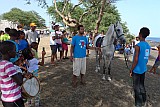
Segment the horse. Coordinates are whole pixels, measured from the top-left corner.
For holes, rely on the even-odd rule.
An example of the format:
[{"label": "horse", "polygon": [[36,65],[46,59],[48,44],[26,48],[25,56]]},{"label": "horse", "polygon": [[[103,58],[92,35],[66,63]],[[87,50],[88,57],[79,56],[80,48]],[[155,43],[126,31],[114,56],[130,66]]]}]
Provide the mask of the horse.
[{"label": "horse", "polygon": [[[108,69],[108,76],[107,80],[110,81],[111,81],[111,64],[114,54],[115,50],[114,41],[116,40],[120,40],[122,44],[123,43],[124,44],[126,40],[125,39],[122,26],[118,21],[116,24],[112,24],[110,25],[106,34],[103,38],[101,36],[101,39],[95,39],[95,43],[99,42],[98,41],[98,40],[102,42],[100,47],[101,49],[103,64],[103,73],[102,80],[106,80],[106,66]],[[100,70],[100,63],[101,55],[97,55],[99,54],[99,50],[96,50],[96,70],[94,71],[99,72]],[[98,47],[97,45],[96,47]]]}]

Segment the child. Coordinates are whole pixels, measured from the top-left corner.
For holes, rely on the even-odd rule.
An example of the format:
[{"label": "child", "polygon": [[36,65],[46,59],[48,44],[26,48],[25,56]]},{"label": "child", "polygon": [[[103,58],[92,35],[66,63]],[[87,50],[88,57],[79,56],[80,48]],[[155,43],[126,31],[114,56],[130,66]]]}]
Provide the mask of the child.
[{"label": "child", "polygon": [[131,50],[130,49],[129,44],[127,44],[124,50],[126,59],[127,59],[128,62],[129,59],[129,55],[131,54]]},{"label": "child", "polygon": [[160,45],[157,46],[158,50],[158,57],[157,57],[155,62],[153,66],[149,72],[154,72],[152,73],[156,74],[156,70],[160,64]]},{"label": "child", "polygon": [[[63,59],[70,59],[67,57],[68,51],[68,40],[66,36],[66,33],[68,32],[64,31],[62,32],[63,36],[62,39],[62,43],[63,55]],[[65,58],[64,55],[64,51],[65,53]]]},{"label": "child", "polygon": [[37,59],[38,59],[38,43],[36,42],[32,42],[31,44],[31,48],[33,56]]},{"label": "child", "polygon": [[9,41],[5,41],[0,44],[0,52],[2,55],[2,60],[0,62],[1,67],[0,68],[0,88],[2,93],[1,97],[3,106],[6,107],[24,107],[24,103],[21,94],[21,89],[20,87],[23,83],[23,77],[21,73],[17,72],[12,62],[10,62],[11,57],[12,58],[15,58],[17,52],[16,51],[16,47],[14,43]]},{"label": "child", "polygon": [[[22,55],[23,53],[24,59],[28,60],[27,61],[27,65],[26,63],[28,72],[32,73],[34,76],[38,77],[38,72],[39,66],[37,65],[39,65],[43,66],[44,64],[44,55],[47,53],[44,51],[42,51],[42,60],[40,63],[33,55],[33,54],[29,48],[27,48],[23,51]],[[39,107],[40,98],[39,94],[33,99],[31,99],[30,104],[34,106],[35,107]]]}]

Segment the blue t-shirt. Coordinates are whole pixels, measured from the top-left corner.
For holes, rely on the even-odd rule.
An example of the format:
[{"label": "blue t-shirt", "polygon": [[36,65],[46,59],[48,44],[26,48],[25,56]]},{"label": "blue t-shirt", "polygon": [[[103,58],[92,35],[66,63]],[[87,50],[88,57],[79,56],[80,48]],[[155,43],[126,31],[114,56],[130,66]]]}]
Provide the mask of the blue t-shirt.
[{"label": "blue t-shirt", "polygon": [[18,46],[19,50],[23,50],[28,47],[28,42],[25,40],[19,40],[19,45]]},{"label": "blue t-shirt", "polygon": [[133,72],[138,74],[142,74],[147,71],[147,66],[148,60],[150,53],[150,48],[151,48],[149,44],[147,42],[143,41],[140,42],[136,45],[139,46],[140,49],[138,58],[138,62],[136,66],[133,71]]},{"label": "blue t-shirt", "polygon": [[72,43],[71,43],[73,47],[74,45],[74,49],[73,56],[75,58],[82,58],[86,57],[86,48],[88,44],[87,38],[84,36],[79,36],[77,35],[73,37],[72,39]]}]

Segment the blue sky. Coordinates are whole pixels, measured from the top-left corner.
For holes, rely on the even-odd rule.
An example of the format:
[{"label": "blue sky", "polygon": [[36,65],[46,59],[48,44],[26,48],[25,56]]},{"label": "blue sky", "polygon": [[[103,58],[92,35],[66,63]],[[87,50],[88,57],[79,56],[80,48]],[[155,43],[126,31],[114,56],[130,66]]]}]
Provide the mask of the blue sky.
[{"label": "blue sky", "polygon": [[[160,24],[160,16],[159,12],[160,8],[160,0],[125,0],[121,0],[114,4],[118,7],[117,8],[121,16],[123,22],[127,22],[127,25],[130,31],[130,33],[137,35],[138,35],[139,29],[144,26],[149,28],[151,32],[150,36],[153,37],[160,37],[160,32],[159,28]],[[33,0],[31,0],[31,5],[26,5],[25,3],[27,2],[24,0],[0,0],[0,5],[1,9],[0,14],[10,11],[11,8],[16,7],[26,11],[34,10],[40,14],[46,21],[47,27],[49,24],[49,17],[46,12],[46,9],[44,9],[40,7],[38,7],[38,3]],[[47,0],[47,1],[50,5],[52,4],[52,0]],[[73,0],[71,1],[75,2],[78,0]]]}]

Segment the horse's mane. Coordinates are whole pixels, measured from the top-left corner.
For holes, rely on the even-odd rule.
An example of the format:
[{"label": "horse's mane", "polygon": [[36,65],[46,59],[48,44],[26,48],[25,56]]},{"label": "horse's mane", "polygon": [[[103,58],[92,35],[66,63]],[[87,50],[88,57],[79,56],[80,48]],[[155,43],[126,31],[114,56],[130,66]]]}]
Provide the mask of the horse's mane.
[{"label": "horse's mane", "polygon": [[[107,32],[104,38],[104,41],[107,41],[103,44],[106,45],[110,43],[113,41],[111,41],[112,37],[112,36],[114,32],[114,24],[111,24],[109,27]],[[105,44],[106,42],[107,44]]]}]

